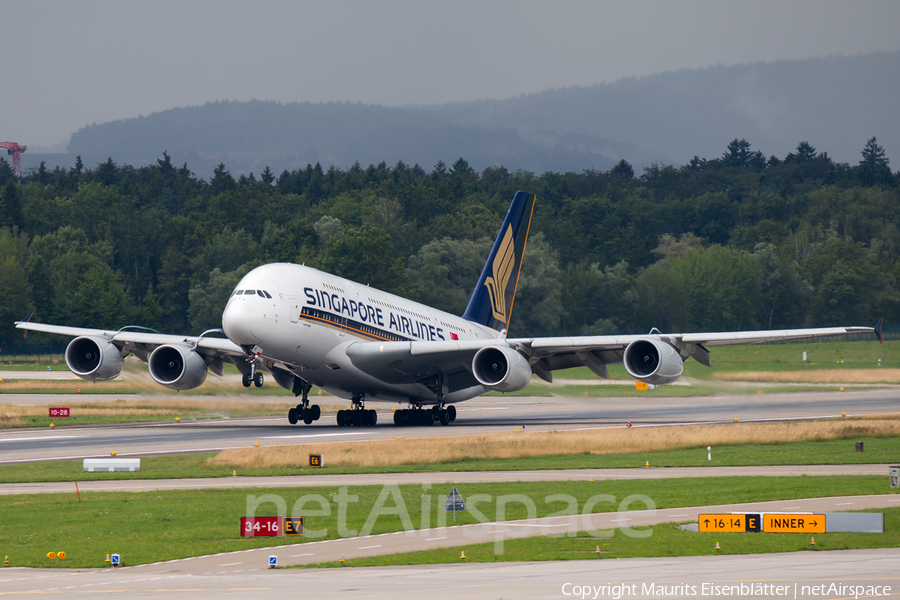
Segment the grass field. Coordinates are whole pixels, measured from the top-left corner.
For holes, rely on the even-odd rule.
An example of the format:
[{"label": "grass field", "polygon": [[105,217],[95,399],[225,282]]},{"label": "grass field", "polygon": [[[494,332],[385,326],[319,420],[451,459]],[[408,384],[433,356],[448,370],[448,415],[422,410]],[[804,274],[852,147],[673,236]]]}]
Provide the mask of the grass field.
[{"label": "grass field", "polygon": [[[620,558],[663,557],[833,550],[856,548],[894,548],[900,545],[900,508],[889,508],[876,511],[884,513],[885,533],[827,533],[815,535],[815,545],[810,544],[811,536],[804,534],[764,533],[696,533],[683,530],[677,524],[667,523],[654,526],[650,537],[638,539],[628,537],[617,531],[610,538],[597,538],[581,532],[575,537],[533,537],[504,541],[502,554],[495,554],[493,542],[416,552],[352,559],[345,562],[343,567],[453,563],[459,563],[461,551],[465,553],[465,561],[483,563],[517,561],[524,562],[543,560],[596,560]],[[341,567],[337,561],[306,566],[297,568]]]},{"label": "grass field", "polygon": [[549,431],[522,431],[447,437],[443,436],[376,440],[361,442],[337,442],[300,445],[228,449],[209,461],[208,465],[239,469],[280,467],[303,464],[311,453],[322,454],[327,464],[336,467],[374,467],[428,465],[444,465],[476,460],[529,460],[533,457],[553,455],[560,456],[629,454],[639,456],[663,451],[695,449],[705,452],[707,445],[715,446],[718,457],[720,447],[760,444],[770,445],[804,441],[844,440],[862,437],[900,439],[900,416],[881,418],[862,418],[784,423],[730,423],[725,425],[619,428]]},{"label": "grass field", "polygon": [[[129,565],[214,553],[310,541],[314,531],[325,531],[324,539],[339,538],[336,498],[339,488],[235,489],[131,493],[83,493],[80,503],[75,493],[11,496],[3,496],[3,526],[0,530],[0,554],[10,556],[12,566],[103,567],[106,553],[118,552]],[[886,493],[886,477],[850,476],[846,477],[735,477],[644,481],[520,482],[457,484],[460,493],[470,501],[467,512],[457,514],[457,524],[479,523],[472,511],[473,496],[483,493],[485,500],[477,502],[477,511],[494,521],[497,497],[519,493],[533,499],[538,518],[567,508],[565,502],[547,501],[548,496],[565,493],[574,497],[579,507],[596,494],[610,494],[620,501],[631,494],[646,494],[658,508],[828,496]],[[310,515],[311,509],[321,507],[314,501],[298,512],[307,514],[307,535],[302,538],[240,538],[239,517],[246,516],[248,495],[259,497],[266,494],[283,499],[289,515],[295,503],[307,494],[318,494],[331,509],[326,517]],[[436,486],[403,485],[388,493],[385,507],[398,507],[401,498],[413,528],[439,526],[441,518],[446,519],[442,504],[452,484]],[[346,526],[353,536],[362,529],[378,496],[390,488],[378,486],[353,486],[345,491],[359,500],[347,503]],[[403,517],[396,515],[379,515],[369,533],[374,534],[404,530]],[[512,502],[503,516],[509,520],[528,517],[526,506]],[[599,502],[594,512],[615,511],[618,503]],[[277,514],[276,504],[262,505],[256,516]],[[65,561],[50,561],[45,556],[49,551],[67,553]],[[646,508],[638,503],[632,509]]]},{"label": "grass field", "polygon": [[[324,455],[326,467],[321,469],[308,468],[308,456],[302,456],[299,462],[277,466],[253,466],[224,463],[212,454],[146,457],[142,459],[142,471],[133,473],[83,473],[81,461],[58,461],[30,463],[26,465],[0,465],[0,483],[52,481],[77,481],[119,479],[149,479],[199,477],[228,477],[236,470],[239,476],[306,475],[313,486],[316,474],[331,474],[457,471],[463,472],[497,470],[502,471],[555,469],[628,468],[643,467],[648,461],[652,467],[777,465],[806,464],[872,464],[895,462],[900,454],[900,436],[873,437],[851,435],[832,440],[783,442],[779,443],[714,445],[711,460],[707,459],[706,443],[694,447],[622,454],[594,454],[588,453],[556,455],[546,453],[525,458],[468,458],[444,463],[370,466],[335,466],[331,464],[334,453],[327,444],[317,448]],[[864,441],[865,452],[855,452],[855,441]]]}]

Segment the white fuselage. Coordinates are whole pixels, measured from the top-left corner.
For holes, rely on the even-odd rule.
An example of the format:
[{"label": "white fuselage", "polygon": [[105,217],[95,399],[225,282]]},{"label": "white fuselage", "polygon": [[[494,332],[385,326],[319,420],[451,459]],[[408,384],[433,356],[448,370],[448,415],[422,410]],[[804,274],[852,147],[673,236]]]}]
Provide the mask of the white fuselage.
[{"label": "white fuselage", "polygon": [[[308,267],[286,263],[274,263],[255,268],[243,278],[230,298],[223,313],[223,329],[232,342],[245,347],[255,347],[265,365],[289,372],[337,396],[348,398],[360,393],[365,394],[367,400],[432,404],[439,400],[422,384],[389,384],[356,369],[347,357],[346,348],[353,343],[382,341],[386,342],[491,339],[499,337],[498,332],[458,317],[406,299]],[[454,393],[443,401],[451,403],[474,397],[486,391],[482,386],[475,386]]]}]

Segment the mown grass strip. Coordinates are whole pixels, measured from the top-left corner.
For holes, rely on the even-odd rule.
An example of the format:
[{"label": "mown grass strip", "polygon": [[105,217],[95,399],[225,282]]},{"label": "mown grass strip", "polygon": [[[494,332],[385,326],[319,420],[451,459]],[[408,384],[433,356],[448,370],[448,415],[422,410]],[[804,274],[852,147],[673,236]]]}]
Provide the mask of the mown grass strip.
[{"label": "mown grass strip", "polygon": [[[315,485],[314,476],[321,474],[334,474],[456,471],[461,472],[561,469],[631,468],[644,467],[647,462],[653,467],[780,465],[857,464],[877,464],[895,462],[900,454],[900,437],[874,438],[861,436],[852,438],[826,441],[806,441],[778,444],[748,444],[715,446],[712,451],[712,460],[708,460],[706,446],[667,451],[601,455],[586,454],[568,455],[543,455],[520,458],[496,459],[472,459],[433,464],[419,464],[370,467],[329,467],[330,452],[323,449],[326,465],[323,469],[309,469],[307,456],[301,463],[277,467],[215,465],[212,461],[216,455],[211,453],[168,456],[142,457],[142,471],[133,473],[84,473],[81,461],[48,461],[0,466],[0,483],[15,483],[53,481],[77,481],[123,479],[211,478],[230,476],[235,469],[240,476],[270,476],[301,475],[310,477],[310,485]],[[855,441],[863,441],[865,452],[855,452]]]},{"label": "mown grass strip", "polygon": [[[460,553],[465,552],[465,563],[522,562],[557,560],[600,560],[614,558],[639,558],[834,550],[865,548],[895,548],[900,546],[900,507],[865,512],[882,512],[885,516],[885,533],[827,533],[814,535],[816,544],[811,546],[811,536],[803,534],[765,533],[697,533],[684,530],[673,522],[653,526],[651,535],[645,538],[628,537],[620,531],[614,531],[612,537],[596,538],[581,532],[575,537],[555,537],[545,536],[505,540],[502,554],[495,554],[495,546],[493,542],[430,550],[351,559],[344,563],[343,567],[438,564],[461,563]],[[341,567],[340,562],[327,562],[295,568]]]},{"label": "mown grass strip", "polygon": [[[73,488],[70,494],[3,496],[3,526],[0,530],[0,554],[10,556],[12,566],[34,566],[103,567],[106,553],[119,553],[129,565],[273,545],[300,544],[312,540],[312,530],[324,530],[324,540],[360,534],[380,495],[385,507],[405,507],[400,514],[380,514],[368,534],[403,531],[405,515],[414,529],[439,526],[448,519],[442,505],[453,484],[440,485],[354,486],[343,489],[345,497],[356,497],[355,501],[345,500],[347,532],[342,536],[338,530],[338,497],[342,488],[278,488],[194,490],[133,493],[82,493],[80,503]],[[578,511],[596,494],[612,495],[617,500],[597,502],[593,512],[613,512],[628,495],[645,494],[660,508],[843,495],[886,494],[888,478],[869,476],[826,477],[731,477],[643,481],[523,482],[456,484],[467,503],[467,512],[457,514],[457,524],[477,523],[473,508],[495,521],[497,497],[516,494],[532,499],[538,518],[567,509],[567,502],[546,500],[550,495],[569,494],[576,499]],[[241,538],[239,525],[250,496],[283,499],[288,514],[305,515],[308,535],[300,538]],[[527,518],[528,507],[513,501],[502,515],[504,521]],[[255,515],[277,515],[276,504],[262,504]],[[331,509],[326,516],[309,516],[311,509],[320,509],[320,501]],[[47,552],[66,552],[64,562],[47,560]],[[293,510],[299,500],[319,499]],[[479,493],[488,498],[475,504],[473,498]],[[640,502],[630,505],[630,509],[646,509]]]}]

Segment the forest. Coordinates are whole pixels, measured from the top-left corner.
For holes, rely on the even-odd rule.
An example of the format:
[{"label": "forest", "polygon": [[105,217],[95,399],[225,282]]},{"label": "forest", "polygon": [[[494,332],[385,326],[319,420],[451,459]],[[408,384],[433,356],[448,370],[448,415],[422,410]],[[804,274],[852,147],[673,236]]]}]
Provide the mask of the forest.
[{"label": "forest", "polygon": [[511,324],[510,336],[647,332],[654,326],[663,331],[708,331],[872,324],[882,315],[888,325],[900,321],[900,172],[892,173],[883,149],[874,136],[861,148],[859,164],[838,163],[803,140],[785,157],[766,156],[744,139],[730,141],[718,158],[694,158],[682,166],[653,164],[638,174],[624,159],[607,171],[533,173],[496,166],[477,172],[462,157],[449,166],[440,161],[429,170],[401,163],[325,169],[319,164],[277,174],[268,169],[235,178],[222,163],[208,181],[195,177],[187,164],[175,165],[166,151],[151,165],[138,168],[108,160],[89,169],[78,160],[72,169],[31,168],[20,183],[6,160],[0,157],[0,343],[22,338],[12,323],[32,312],[39,322],[110,329],[137,324],[167,333],[196,334],[218,326],[225,301],[241,276],[256,265],[279,261],[303,263],[458,314],[463,311],[509,203],[519,188],[538,195]]}]

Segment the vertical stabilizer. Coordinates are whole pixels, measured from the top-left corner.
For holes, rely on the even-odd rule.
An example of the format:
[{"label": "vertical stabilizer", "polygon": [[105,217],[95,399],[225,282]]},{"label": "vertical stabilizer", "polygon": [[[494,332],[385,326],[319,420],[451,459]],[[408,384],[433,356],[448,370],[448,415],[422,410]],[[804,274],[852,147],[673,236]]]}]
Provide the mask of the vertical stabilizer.
[{"label": "vertical stabilizer", "polygon": [[535,195],[520,190],[515,195],[501,227],[489,256],[463,316],[467,320],[487,326],[499,331],[508,330],[509,322],[534,208]]}]

